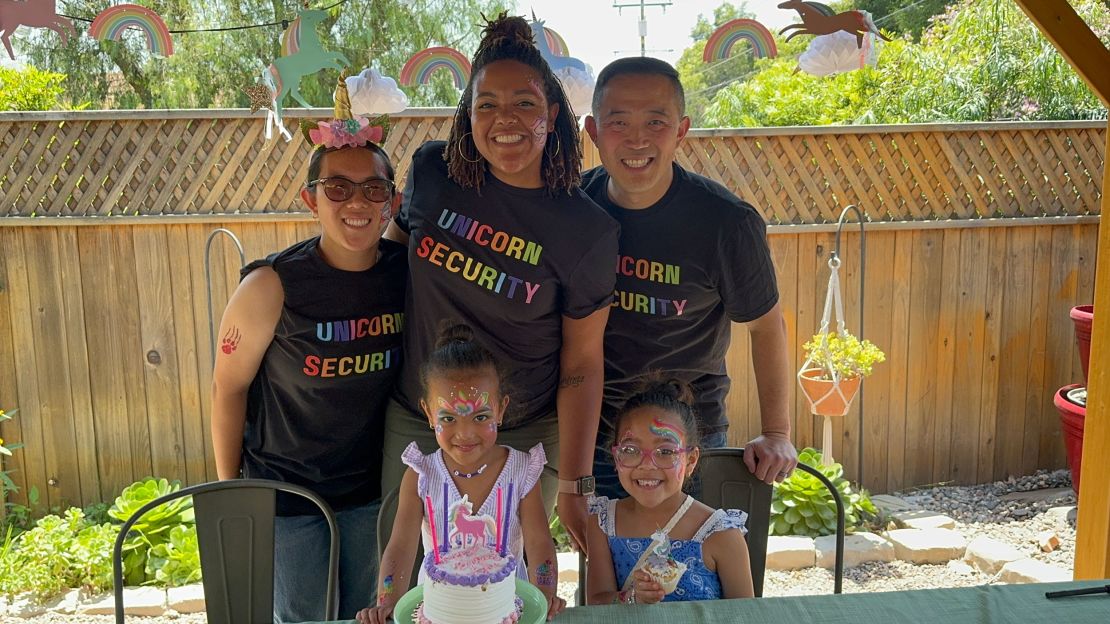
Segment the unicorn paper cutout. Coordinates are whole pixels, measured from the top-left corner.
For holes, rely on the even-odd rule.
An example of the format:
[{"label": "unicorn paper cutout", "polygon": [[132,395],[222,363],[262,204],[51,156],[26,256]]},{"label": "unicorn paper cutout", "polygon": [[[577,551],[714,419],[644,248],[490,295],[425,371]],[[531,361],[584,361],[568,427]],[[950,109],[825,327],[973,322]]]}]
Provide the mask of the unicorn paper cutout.
[{"label": "unicorn paper cutout", "polygon": [[472,543],[488,543],[487,537],[495,534],[494,520],[487,515],[473,515],[472,503],[468,500],[468,496],[464,495],[462,499],[455,505],[454,512],[455,537],[459,539],[459,544],[464,547]]},{"label": "unicorn paper cutout", "polygon": [[571,68],[586,72],[586,66],[584,62],[576,58],[567,56],[557,56],[550,48],[544,30],[544,21],[537,19],[533,13],[533,20],[530,25],[532,30],[533,40],[541,55],[555,73],[564,68]]},{"label": "unicorn paper cutout", "polygon": [[827,15],[820,4],[797,0],[788,0],[777,5],[779,9],[796,10],[804,23],[788,25],[779,31],[780,36],[790,30],[797,29],[785,38],[787,42],[796,35],[827,35],[842,30],[856,36],[858,48],[862,48],[864,39],[867,33],[872,33],[886,41],[892,40],[881,33],[866,11],[853,10],[833,15]]},{"label": "unicorn paper cutout", "polygon": [[298,90],[302,78],[325,68],[340,70],[351,63],[341,52],[331,52],[324,50],[315,29],[328,16],[324,11],[314,9],[301,11],[283,35],[282,51],[284,55],[275,60],[268,68],[275,88],[275,112],[280,120],[283,99],[286,95],[290,95],[305,108],[311,107]]},{"label": "unicorn paper cutout", "polygon": [[77,34],[70,20],[56,14],[56,0],[0,0],[0,38],[11,59],[15,60],[14,52],[10,42],[10,37],[19,26],[38,27],[48,28],[56,32],[61,36],[63,45],[68,42],[68,36]]}]

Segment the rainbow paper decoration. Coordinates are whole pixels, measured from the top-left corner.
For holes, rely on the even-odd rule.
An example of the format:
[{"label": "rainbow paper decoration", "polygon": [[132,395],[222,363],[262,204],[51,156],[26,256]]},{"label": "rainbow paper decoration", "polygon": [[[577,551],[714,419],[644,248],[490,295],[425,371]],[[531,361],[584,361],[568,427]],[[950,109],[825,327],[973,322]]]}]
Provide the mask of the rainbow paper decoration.
[{"label": "rainbow paper decoration", "polygon": [[129,28],[134,28],[143,32],[146,38],[148,51],[158,56],[167,57],[173,54],[173,43],[172,38],[163,20],[152,9],[132,4],[122,4],[110,7],[99,13],[88,28],[89,35],[101,41],[107,40],[120,41],[123,31]]},{"label": "rainbow paper decoration", "polygon": [[736,19],[728,22],[715,30],[706,43],[702,59],[706,62],[719,61],[730,57],[735,44],[740,41],[747,41],[751,46],[754,58],[773,58],[777,56],[777,48],[771,32],[759,22],[751,19]]},{"label": "rainbow paper decoration", "polygon": [[441,69],[445,69],[451,73],[456,88],[462,90],[469,79],[471,70],[471,62],[458,51],[448,47],[431,47],[414,54],[406,63],[399,74],[399,81],[402,85],[409,86],[420,84],[427,84],[432,74]]},{"label": "rainbow paper decoration", "polygon": [[300,51],[301,33],[301,27],[302,21],[300,15],[292,21],[287,29],[283,32],[280,50],[280,56],[289,56],[295,54]]},{"label": "rainbow paper decoration", "polygon": [[550,28],[544,27],[543,29],[547,46],[553,56],[569,56],[569,49],[564,39],[557,32]]}]

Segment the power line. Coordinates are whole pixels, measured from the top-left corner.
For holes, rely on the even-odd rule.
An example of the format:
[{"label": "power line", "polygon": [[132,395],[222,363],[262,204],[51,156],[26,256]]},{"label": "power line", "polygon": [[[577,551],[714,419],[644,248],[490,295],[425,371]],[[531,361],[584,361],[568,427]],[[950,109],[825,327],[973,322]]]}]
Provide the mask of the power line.
[{"label": "power line", "polygon": [[[289,24],[297,18],[287,18],[279,21],[248,25],[215,28],[199,29],[189,29],[167,30],[172,34],[200,33],[211,32],[220,32],[246,30],[250,29],[271,27],[280,25],[283,29],[288,28]],[[73,20],[91,23],[94,19],[78,16],[73,16],[62,14],[57,15]],[[347,2],[347,0],[339,0],[328,6],[319,8],[318,10],[329,10]]]}]

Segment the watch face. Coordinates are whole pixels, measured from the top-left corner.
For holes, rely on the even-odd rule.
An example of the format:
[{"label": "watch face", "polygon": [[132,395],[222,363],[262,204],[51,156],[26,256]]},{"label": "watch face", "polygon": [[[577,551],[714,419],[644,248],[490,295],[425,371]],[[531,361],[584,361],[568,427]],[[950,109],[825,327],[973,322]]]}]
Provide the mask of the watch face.
[{"label": "watch face", "polygon": [[595,493],[595,478],[592,476],[585,476],[587,477],[582,477],[578,480],[579,484],[579,492],[583,495],[591,495]]}]

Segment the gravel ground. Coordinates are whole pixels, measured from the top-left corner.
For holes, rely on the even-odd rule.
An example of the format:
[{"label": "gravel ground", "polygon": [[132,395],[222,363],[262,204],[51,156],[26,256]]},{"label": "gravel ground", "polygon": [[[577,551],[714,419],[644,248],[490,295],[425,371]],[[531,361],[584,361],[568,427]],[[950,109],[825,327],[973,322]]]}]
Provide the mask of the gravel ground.
[{"label": "gravel ground", "polygon": [[[1075,542],[1075,517],[1053,516],[1044,513],[1050,508],[1075,505],[1075,495],[1069,490],[1057,492],[1050,496],[1013,497],[1017,493],[1070,487],[1070,475],[1065,469],[975,486],[941,486],[894,493],[900,497],[925,509],[951,516],[957,523],[955,529],[970,540],[977,536],[985,535],[1009,544],[1035,559],[1068,569],[1073,567]],[[916,565],[897,561],[889,563],[872,562],[845,570],[843,589],[845,593],[970,586],[992,583],[995,579],[957,561],[944,565]],[[831,594],[834,582],[831,570],[812,568],[787,572],[768,570],[765,577],[764,596]],[[92,624],[113,624],[112,616],[80,616],[48,614],[30,619],[22,619],[0,616],[0,622],[16,624],[70,624],[75,621]],[[202,624],[207,621],[202,614],[151,618],[129,616],[126,621],[140,624]],[[1038,533],[1048,530],[1056,532],[1061,545],[1051,553],[1041,553],[1036,542]],[[576,583],[559,583],[559,593],[572,605]]]}]

